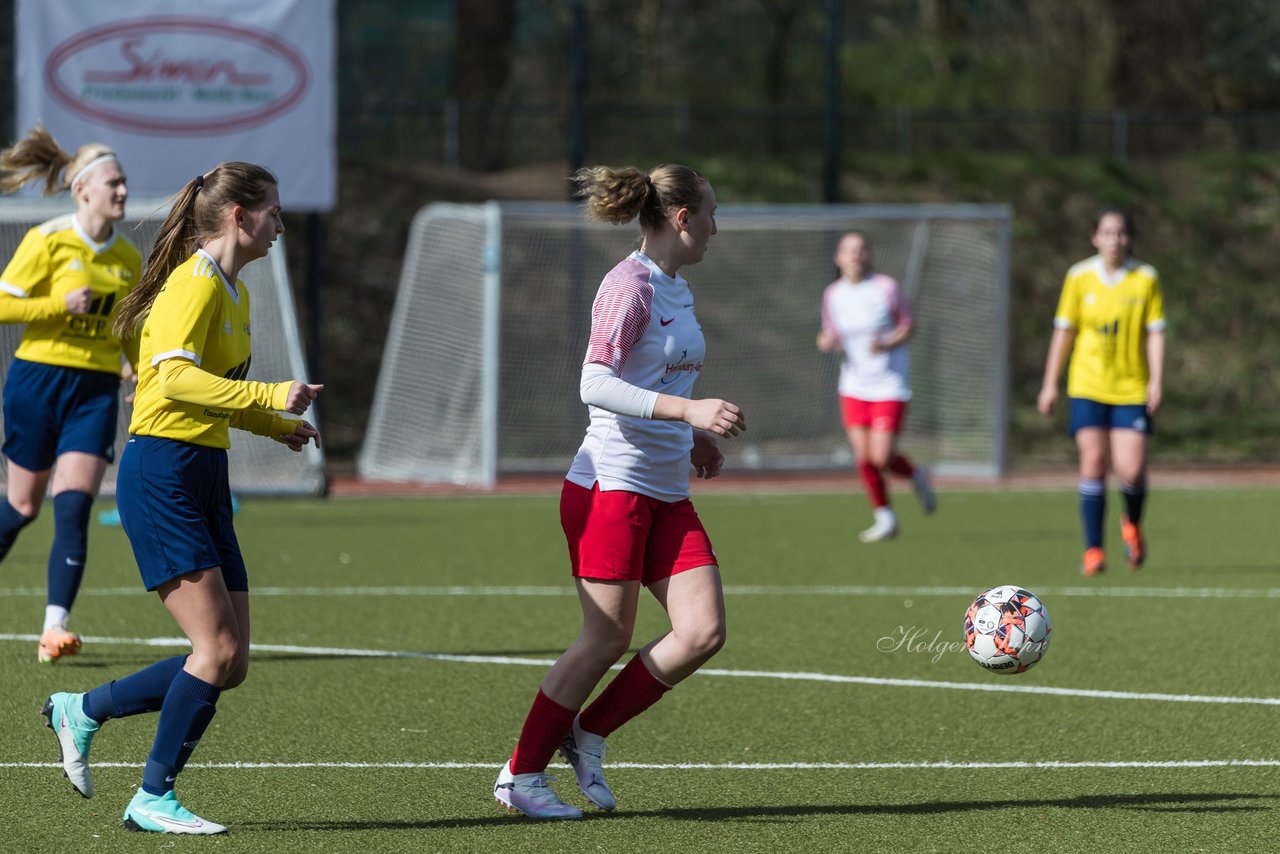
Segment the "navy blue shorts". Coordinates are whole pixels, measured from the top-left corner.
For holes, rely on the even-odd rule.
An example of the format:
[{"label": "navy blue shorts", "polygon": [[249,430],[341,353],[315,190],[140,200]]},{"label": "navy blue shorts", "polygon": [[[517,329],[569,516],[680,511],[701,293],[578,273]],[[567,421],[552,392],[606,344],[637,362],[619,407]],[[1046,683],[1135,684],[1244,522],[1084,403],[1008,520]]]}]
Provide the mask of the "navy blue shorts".
[{"label": "navy blue shorts", "polygon": [[1132,430],[1149,435],[1154,431],[1153,417],[1149,415],[1145,404],[1133,404],[1117,405],[1103,403],[1088,399],[1069,397],[1070,411],[1068,434],[1072,436],[1080,429],[1095,427],[1111,430],[1115,429]]},{"label": "navy blue shorts", "polygon": [[100,371],[49,365],[16,359],[9,368],[3,391],[3,410],[5,433],[3,454],[21,468],[39,472],[50,469],[59,455],[70,452],[83,452],[113,461],[116,434],[120,379],[119,375]]},{"label": "navy blue shorts", "polygon": [[247,573],[232,523],[233,515],[228,475],[227,451],[158,437],[132,436],[127,442],[119,465],[116,496],[122,526],[130,541],[146,590],[153,590],[168,581],[204,569],[220,567],[228,591],[248,591]]}]

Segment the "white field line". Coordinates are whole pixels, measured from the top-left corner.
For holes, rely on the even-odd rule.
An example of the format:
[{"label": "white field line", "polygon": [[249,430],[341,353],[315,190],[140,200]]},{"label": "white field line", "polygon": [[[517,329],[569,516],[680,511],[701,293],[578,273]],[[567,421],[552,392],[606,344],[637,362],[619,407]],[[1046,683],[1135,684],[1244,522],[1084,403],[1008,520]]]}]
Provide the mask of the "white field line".
[{"label": "white field line", "polygon": [[[1031,685],[1015,685],[995,682],[968,683],[801,672],[738,670],[704,668],[698,671],[699,676],[766,679],[880,686],[1044,695],[1137,701],[1280,706],[1280,698],[1130,692]],[[250,645],[253,652],[337,657],[412,659],[480,664],[550,667],[555,660],[501,656],[471,655],[254,643]],[[114,638],[83,636],[86,643],[160,647],[190,647],[187,638]],[[35,642],[40,638],[33,634],[0,634],[0,641]]]},{"label": "white field line", "polygon": [[[894,762],[848,762],[708,763],[660,763],[610,762],[609,769],[660,770],[738,770],[761,771],[792,770],[932,770],[1021,769],[1036,770],[1109,769],[1179,769],[1245,767],[1280,767],[1280,760],[1229,759],[1225,760],[1085,761],[1068,762],[1064,761],[954,762],[950,761]],[[494,761],[480,762],[300,762],[296,763],[262,762],[190,763],[187,768],[246,770],[269,769],[399,769],[422,770],[487,769],[496,767]],[[25,768],[54,769],[62,767],[60,763],[40,762],[0,762],[0,768]],[[145,763],[109,762],[93,762],[93,768],[143,768]]]},{"label": "white field line", "polygon": [[[575,588],[568,586],[409,586],[253,587],[250,591],[254,597],[368,597],[372,596],[463,597],[576,597]],[[880,586],[858,585],[808,586],[771,585],[725,585],[724,592],[729,596],[840,596],[857,598],[886,597],[971,597],[982,591],[973,587],[951,586]],[[1062,587],[1037,587],[1035,591],[1041,598],[1073,597],[1096,598],[1217,599],[1280,599],[1280,588],[1105,587],[1101,586],[1066,586]],[[139,586],[86,588],[78,592],[82,596],[150,596]],[[46,597],[46,588],[0,588],[0,598]]]}]

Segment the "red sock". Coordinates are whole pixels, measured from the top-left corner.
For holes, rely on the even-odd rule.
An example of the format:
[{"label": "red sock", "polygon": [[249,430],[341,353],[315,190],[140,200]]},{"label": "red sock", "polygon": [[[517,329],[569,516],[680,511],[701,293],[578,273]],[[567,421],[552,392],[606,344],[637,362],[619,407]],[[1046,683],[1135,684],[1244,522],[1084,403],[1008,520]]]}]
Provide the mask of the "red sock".
[{"label": "red sock", "polygon": [[888,462],[887,467],[890,472],[901,477],[912,477],[915,470],[913,464],[904,456],[900,454],[895,454]]},{"label": "red sock", "polygon": [[535,773],[545,770],[572,724],[576,711],[562,706],[549,698],[539,689],[525,722],[515,750],[510,761],[512,774]]},{"label": "red sock", "polygon": [[607,737],[624,724],[656,703],[671,688],[653,676],[637,653],[591,705],[582,712],[579,723],[583,730],[602,737]]},{"label": "red sock", "polygon": [[872,507],[877,509],[888,506],[888,501],[885,481],[881,471],[869,462],[863,461],[858,464],[858,468],[865,485]]}]

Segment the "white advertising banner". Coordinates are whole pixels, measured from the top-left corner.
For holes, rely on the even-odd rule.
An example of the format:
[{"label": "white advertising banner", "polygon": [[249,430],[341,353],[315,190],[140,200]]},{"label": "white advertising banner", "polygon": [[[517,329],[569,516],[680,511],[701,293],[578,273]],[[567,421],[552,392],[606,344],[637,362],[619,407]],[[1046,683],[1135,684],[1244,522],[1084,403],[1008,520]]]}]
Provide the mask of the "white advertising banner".
[{"label": "white advertising banner", "polygon": [[118,152],[134,196],[165,197],[221,161],[237,160],[263,164],[278,176],[285,209],[323,211],[333,208],[336,195],[334,0],[17,0],[17,136],[41,122],[70,153],[86,142],[105,142]]}]

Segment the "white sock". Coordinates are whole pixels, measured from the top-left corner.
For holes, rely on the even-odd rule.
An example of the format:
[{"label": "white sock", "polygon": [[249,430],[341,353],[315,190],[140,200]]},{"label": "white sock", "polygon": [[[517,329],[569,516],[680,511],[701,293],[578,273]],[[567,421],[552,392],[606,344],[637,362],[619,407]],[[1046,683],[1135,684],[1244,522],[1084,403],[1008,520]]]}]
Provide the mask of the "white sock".
[{"label": "white sock", "polygon": [[44,626],[44,631],[48,631],[51,628],[66,628],[69,616],[69,612],[66,608],[56,605],[47,605]]},{"label": "white sock", "polygon": [[888,506],[883,507],[874,508],[874,519],[877,524],[892,526],[896,526],[896,517],[892,508]]}]

